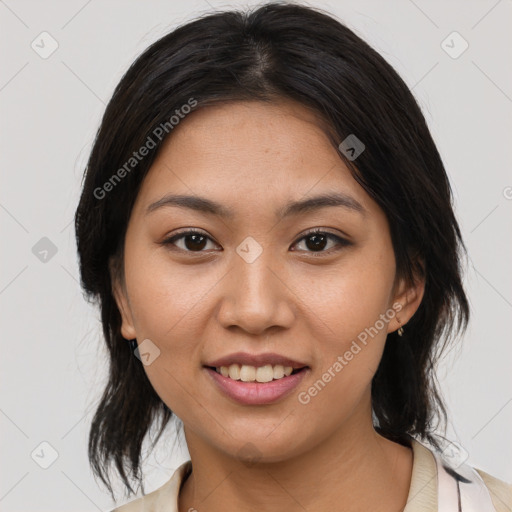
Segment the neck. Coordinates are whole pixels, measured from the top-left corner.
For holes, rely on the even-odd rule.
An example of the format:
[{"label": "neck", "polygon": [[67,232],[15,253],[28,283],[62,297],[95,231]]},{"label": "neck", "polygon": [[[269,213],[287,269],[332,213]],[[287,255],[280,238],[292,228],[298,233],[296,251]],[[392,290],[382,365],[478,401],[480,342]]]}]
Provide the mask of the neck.
[{"label": "neck", "polygon": [[344,512],[352,512],[368,509],[376,511],[403,510],[407,500],[412,470],[412,450],[388,440],[376,433],[372,425],[370,412],[369,422],[355,417],[331,436],[306,451],[284,460],[269,463],[261,462],[250,465],[217,450],[192,433],[185,431],[192,462],[193,471],[182,487],[179,498],[179,512],[193,510],[215,512],[227,510],[253,510],[302,512],[306,510],[313,512],[339,508],[342,502]]}]

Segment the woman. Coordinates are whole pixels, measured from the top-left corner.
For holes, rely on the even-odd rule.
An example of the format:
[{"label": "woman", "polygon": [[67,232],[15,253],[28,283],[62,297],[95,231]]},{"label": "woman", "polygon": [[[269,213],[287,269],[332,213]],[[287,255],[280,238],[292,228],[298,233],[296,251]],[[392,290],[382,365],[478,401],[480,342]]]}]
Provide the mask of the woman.
[{"label": "woman", "polygon": [[132,477],[142,486],[141,445],[153,422],[160,421],[159,437],[173,415],[182,420],[191,460],[179,467],[164,486],[115,510],[119,511],[326,510],[360,511],[511,510],[510,486],[464,463],[464,457],[436,433],[447,419],[433,373],[441,350],[468,325],[469,309],[461,278],[462,237],[452,209],[450,185],[442,162],[420,110],[408,88],[384,59],[340,22],[318,10],[293,4],[268,4],[250,13],[222,12],[202,17],[173,31],[149,47],[124,75],[107,107],[90,157],[75,220],[82,284],[89,296],[98,300],[110,359],[109,380],[90,429],[89,454],[93,469],[112,493],[107,467],[113,463],[130,493]]}]

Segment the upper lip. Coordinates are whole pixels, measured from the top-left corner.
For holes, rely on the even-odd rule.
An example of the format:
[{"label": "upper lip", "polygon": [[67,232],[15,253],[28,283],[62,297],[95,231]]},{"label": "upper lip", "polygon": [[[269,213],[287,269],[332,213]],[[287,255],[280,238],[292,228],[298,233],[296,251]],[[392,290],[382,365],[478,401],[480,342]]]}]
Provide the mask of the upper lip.
[{"label": "upper lip", "polygon": [[306,364],[275,353],[252,354],[244,352],[238,352],[220,358],[205,364],[207,366],[218,368],[222,366],[229,366],[232,364],[248,365],[249,366],[259,367],[270,364],[271,365],[279,365],[291,367],[295,369],[306,367]]}]

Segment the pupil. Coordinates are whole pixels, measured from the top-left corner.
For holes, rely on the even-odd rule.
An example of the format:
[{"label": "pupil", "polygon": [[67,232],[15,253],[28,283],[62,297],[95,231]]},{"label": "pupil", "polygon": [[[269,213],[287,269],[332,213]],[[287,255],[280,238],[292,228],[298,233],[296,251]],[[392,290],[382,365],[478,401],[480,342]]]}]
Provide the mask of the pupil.
[{"label": "pupil", "polygon": [[[197,249],[202,250],[200,249],[204,248],[206,237],[202,235],[194,234],[195,235],[190,235],[186,238],[186,243],[187,249]],[[192,240],[192,246],[187,241],[189,241]]]},{"label": "pupil", "polygon": [[319,234],[315,234],[308,237],[307,236],[307,241],[314,240],[314,244],[310,245],[306,241],[308,248],[309,249],[321,249],[325,248],[325,243],[327,238],[325,235]]}]

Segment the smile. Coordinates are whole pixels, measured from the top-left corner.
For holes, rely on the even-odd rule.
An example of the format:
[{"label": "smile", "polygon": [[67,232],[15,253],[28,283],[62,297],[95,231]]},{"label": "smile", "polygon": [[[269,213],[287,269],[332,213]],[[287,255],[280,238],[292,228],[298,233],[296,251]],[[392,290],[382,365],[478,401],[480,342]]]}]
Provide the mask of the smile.
[{"label": "smile", "polygon": [[247,405],[262,405],[272,403],[284,398],[298,386],[310,369],[305,367],[295,369],[278,365],[266,365],[261,367],[233,364],[228,367],[224,366],[218,367],[204,367],[218,390],[224,395],[239,403]]},{"label": "smile", "polygon": [[257,367],[249,365],[233,364],[229,366],[222,366],[215,368],[216,371],[225,377],[235,380],[240,380],[244,382],[254,382],[265,383],[274,380],[278,380],[287,377],[293,373],[297,373],[301,368],[294,369],[290,366],[276,365],[266,365]]}]

